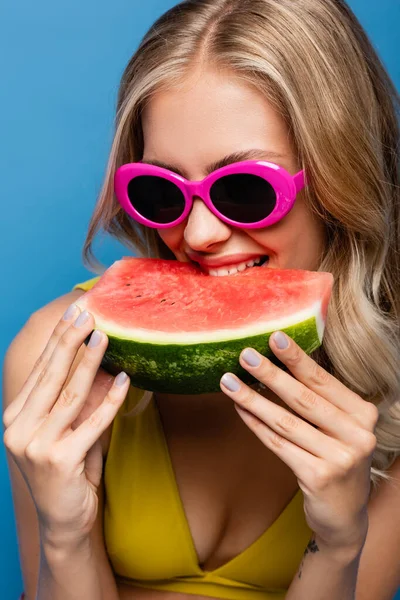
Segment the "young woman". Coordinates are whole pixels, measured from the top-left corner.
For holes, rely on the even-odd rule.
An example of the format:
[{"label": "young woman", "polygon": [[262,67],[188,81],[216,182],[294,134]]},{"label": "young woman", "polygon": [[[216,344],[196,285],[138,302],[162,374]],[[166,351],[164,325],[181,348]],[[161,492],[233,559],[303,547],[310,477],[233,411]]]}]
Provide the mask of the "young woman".
[{"label": "young woman", "polygon": [[[109,600],[186,599],[389,600],[400,586],[400,521],[398,508],[400,497],[400,226],[398,97],[389,77],[355,16],[343,0],[187,0],[168,11],[152,26],[124,71],[119,92],[115,133],[104,184],[84,245],[86,264],[96,267],[90,244],[101,228],[143,255],[192,262],[212,276],[228,276],[245,268],[322,270],[335,275],[323,346],[308,357],[285,335],[269,345],[285,366],[280,369],[250,349],[241,353],[240,362],[261,384],[250,388],[228,373],[221,379],[221,393],[187,396],[148,393],[133,388],[125,377],[112,378],[99,368],[107,343],[106,335],[94,333],[88,348],[82,343],[95,326],[93,315],[79,312],[73,302],[97,281],[96,276],[36,312],[12,342],[5,360],[4,442],[8,452],[27,600]],[[177,173],[183,182],[204,180],[203,196],[191,196],[191,211],[182,219],[182,195],[165,177]],[[289,210],[277,220],[267,218],[288,199],[289,191],[271,172],[292,178],[303,170],[305,177]],[[208,175],[217,171],[228,202],[217,213],[209,203]],[[115,197],[113,177],[124,164],[131,164],[132,181]],[[129,205],[124,211],[119,201],[125,193],[146,222],[143,226]],[[135,181],[138,163],[150,165],[147,180]],[[227,166],[235,165],[236,185],[229,185]],[[257,178],[251,173],[256,162],[264,170]]]}]

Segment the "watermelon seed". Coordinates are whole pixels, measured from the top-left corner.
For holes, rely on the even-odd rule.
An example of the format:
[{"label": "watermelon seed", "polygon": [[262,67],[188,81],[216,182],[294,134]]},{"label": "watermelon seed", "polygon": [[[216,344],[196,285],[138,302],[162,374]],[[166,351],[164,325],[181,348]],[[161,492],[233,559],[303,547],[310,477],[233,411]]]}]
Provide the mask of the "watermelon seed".
[{"label": "watermelon seed", "polygon": [[126,286],[130,286],[132,284],[128,283],[127,282]]},{"label": "watermelon seed", "polygon": [[159,302],[165,302],[166,300],[167,299],[163,299]]},{"label": "watermelon seed", "polygon": [[141,295],[137,295],[136,297],[135,295],[135,298],[142,297]]}]

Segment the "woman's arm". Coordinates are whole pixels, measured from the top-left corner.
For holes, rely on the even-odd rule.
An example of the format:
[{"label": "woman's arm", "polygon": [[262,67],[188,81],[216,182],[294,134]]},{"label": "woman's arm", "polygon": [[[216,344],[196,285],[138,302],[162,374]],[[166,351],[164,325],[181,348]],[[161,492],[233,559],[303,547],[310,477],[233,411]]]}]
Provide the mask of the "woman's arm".
[{"label": "woman's arm", "polygon": [[[9,468],[21,566],[24,588],[25,600],[38,600],[39,570],[42,583],[42,589],[46,590],[45,583],[48,577],[62,567],[66,578],[71,585],[76,585],[68,573],[74,565],[65,563],[63,567],[59,552],[52,556],[49,546],[43,543],[45,537],[40,529],[35,505],[26,482],[15,462],[6,448],[6,455]],[[76,291],[55,300],[32,315],[29,320],[13,340],[5,356],[3,367],[3,413],[11,404],[41,354],[54,327],[66,309],[80,294]],[[98,501],[98,514],[90,535],[90,550],[97,566],[98,578],[106,600],[117,600],[118,595],[116,582],[105,547],[103,527],[104,505],[104,479],[97,489]],[[86,572],[91,570],[90,564],[86,564],[77,558],[76,562],[80,568],[79,577],[84,581]],[[71,368],[70,378],[82,358],[85,350],[83,346]],[[91,411],[95,409],[99,402],[95,391],[90,398]],[[104,388],[98,396],[102,399],[107,390]],[[92,600],[90,596],[86,596],[84,600]],[[57,547],[53,539],[53,549]],[[53,599],[57,600],[58,596],[54,594]],[[84,597],[75,595],[77,599]],[[62,545],[57,548],[62,551]]]},{"label": "woman's arm", "polygon": [[301,564],[288,590],[285,600],[331,600],[355,600],[356,587],[358,570],[362,551],[362,547],[354,552],[344,551],[342,553],[338,550],[334,552],[324,547],[313,536],[307,547]]},{"label": "woman's arm", "polygon": [[[114,600],[110,598],[104,599],[102,588],[100,574],[98,573],[97,562],[92,542],[89,538],[73,544],[54,543],[41,537],[40,552],[40,565],[38,585],[36,600]],[[117,594],[114,599],[117,600]]]}]

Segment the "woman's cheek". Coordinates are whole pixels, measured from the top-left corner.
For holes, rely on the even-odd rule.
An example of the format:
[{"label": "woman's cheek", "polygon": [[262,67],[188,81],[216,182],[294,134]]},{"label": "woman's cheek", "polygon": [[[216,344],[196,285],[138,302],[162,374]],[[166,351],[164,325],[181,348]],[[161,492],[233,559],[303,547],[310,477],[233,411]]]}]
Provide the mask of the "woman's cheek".
[{"label": "woman's cheek", "polygon": [[178,226],[166,229],[158,229],[157,231],[160,237],[164,243],[175,255],[176,259],[185,262],[189,261],[184,251],[184,226],[181,224]]}]

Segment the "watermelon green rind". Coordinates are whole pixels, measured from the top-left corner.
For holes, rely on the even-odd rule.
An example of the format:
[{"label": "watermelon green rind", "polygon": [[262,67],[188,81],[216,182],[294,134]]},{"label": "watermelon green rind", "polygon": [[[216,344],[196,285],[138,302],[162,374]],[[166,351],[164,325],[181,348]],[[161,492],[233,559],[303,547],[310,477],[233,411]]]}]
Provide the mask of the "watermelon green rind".
[{"label": "watermelon green rind", "polygon": [[[268,341],[275,328],[268,332],[244,338],[207,343],[187,344],[156,344],[116,338],[108,334],[109,344],[102,363],[104,369],[114,375],[123,370],[130,376],[133,384],[138,388],[165,393],[186,394],[198,394],[220,391],[220,378],[228,371],[234,373],[247,383],[255,382],[254,378],[240,366],[238,361],[241,351],[247,347],[252,347],[276,364],[280,364],[277,358],[270,349]],[[318,331],[318,319],[314,316],[302,322],[282,329],[309,355],[321,345],[321,337]]]}]

